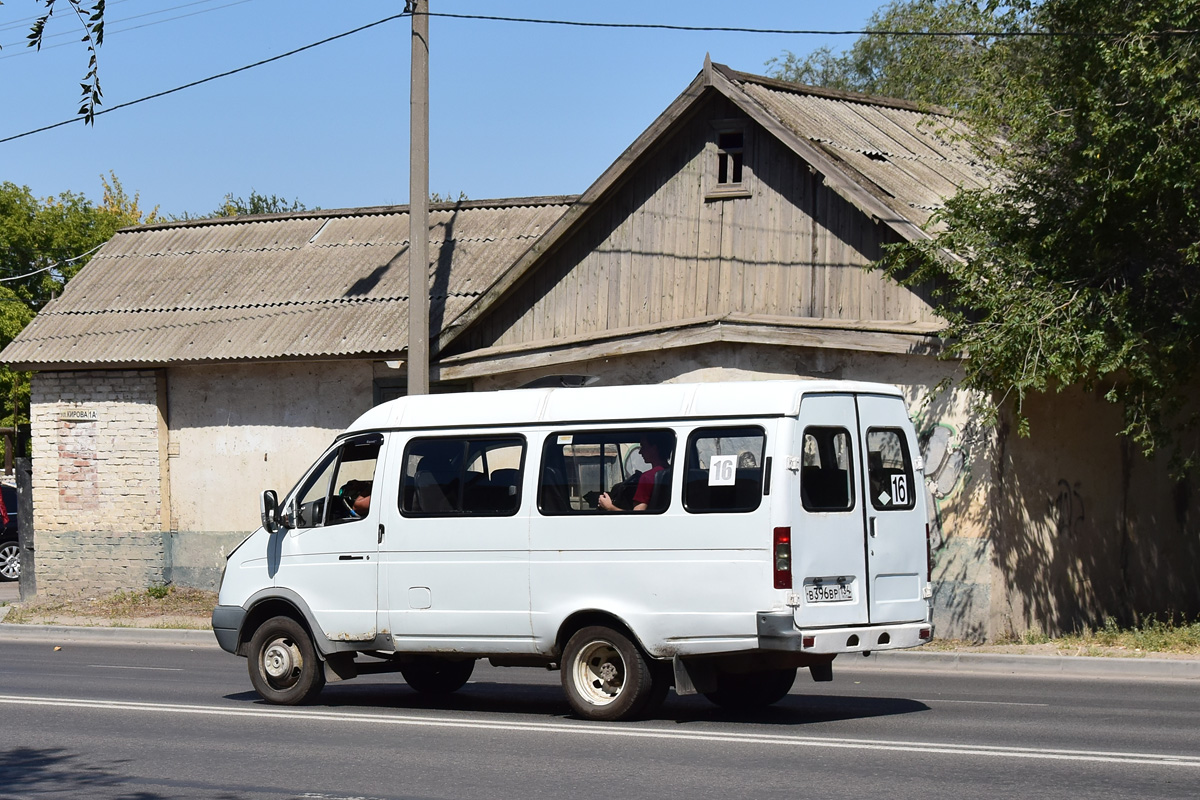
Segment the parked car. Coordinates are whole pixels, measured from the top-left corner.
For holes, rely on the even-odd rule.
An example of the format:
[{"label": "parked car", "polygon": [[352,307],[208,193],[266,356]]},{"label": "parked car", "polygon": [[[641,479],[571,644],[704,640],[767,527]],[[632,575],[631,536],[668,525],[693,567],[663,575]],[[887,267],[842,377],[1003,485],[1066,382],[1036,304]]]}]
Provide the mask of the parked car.
[{"label": "parked car", "polygon": [[0,581],[15,581],[19,579],[20,569],[17,510],[17,492],[15,487],[0,484],[0,493],[7,516],[7,522],[0,516],[0,521],[3,525],[0,531]]}]

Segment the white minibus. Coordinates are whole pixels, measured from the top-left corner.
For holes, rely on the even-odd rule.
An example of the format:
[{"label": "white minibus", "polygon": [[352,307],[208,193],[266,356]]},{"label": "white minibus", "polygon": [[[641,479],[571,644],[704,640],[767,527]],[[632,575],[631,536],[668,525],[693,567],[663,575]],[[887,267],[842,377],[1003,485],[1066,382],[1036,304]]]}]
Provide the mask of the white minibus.
[{"label": "white minibus", "polygon": [[834,656],[917,646],[931,640],[928,529],[919,445],[900,393],[891,385],[798,380],[523,390],[407,397],[378,405],[338,436],[281,502],[272,490],[261,496],[262,526],[229,555],[211,623],[223,649],[247,658],[251,683],[268,703],[295,704],[314,696],[329,681],[397,669],[416,692],[451,693],[469,681],[475,662],[557,669],[572,710],[586,719],[615,720],[650,715],[673,686],[678,694],[701,693],[723,707],[748,708],[775,703],[788,693],[801,666],[817,681],[831,681]]}]

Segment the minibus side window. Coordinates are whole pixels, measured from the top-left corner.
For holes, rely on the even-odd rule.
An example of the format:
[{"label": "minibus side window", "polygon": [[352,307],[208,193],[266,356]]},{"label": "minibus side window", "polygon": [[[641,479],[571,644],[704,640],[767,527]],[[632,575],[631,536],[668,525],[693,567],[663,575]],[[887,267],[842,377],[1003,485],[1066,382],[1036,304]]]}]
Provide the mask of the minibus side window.
[{"label": "minibus side window", "polygon": [[[643,504],[643,512],[660,513],[669,507],[676,438],[674,432],[667,428],[595,431],[563,431],[551,433],[545,441],[538,493],[538,507],[543,515],[602,514],[615,513],[601,508],[601,496],[607,494],[612,505],[619,511],[630,511]],[[658,463],[654,465],[641,456],[643,443],[658,450]]]},{"label": "minibus side window", "polygon": [[872,429],[868,430],[866,438],[868,475],[871,501],[874,508],[880,510],[904,510],[914,508],[915,496],[912,466],[904,433],[897,429]]},{"label": "minibus side window", "polygon": [[516,513],[520,506],[525,440],[518,436],[502,437],[455,437],[419,438],[411,440],[405,450],[399,510],[406,516],[418,517],[439,516],[508,516]]},{"label": "minibus side window", "polygon": [[759,507],[763,493],[763,477],[765,442],[765,433],[759,426],[699,428],[689,436],[686,454],[686,475],[683,494],[684,507],[691,513],[705,513],[714,512],[741,513],[752,512]]},{"label": "minibus side window", "polygon": [[383,439],[379,433],[349,440],[326,455],[304,484],[293,496],[298,499],[295,508],[295,528],[309,528],[340,524],[363,518],[369,506],[369,499],[356,511],[352,504],[352,498],[363,496],[370,498],[375,468]]},{"label": "minibus side window", "polygon": [[801,497],[805,509],[811,511],[845,511],[854,508],[852,438],[846,429],[832,427],[809,427],[804,430],[801,475]]}]

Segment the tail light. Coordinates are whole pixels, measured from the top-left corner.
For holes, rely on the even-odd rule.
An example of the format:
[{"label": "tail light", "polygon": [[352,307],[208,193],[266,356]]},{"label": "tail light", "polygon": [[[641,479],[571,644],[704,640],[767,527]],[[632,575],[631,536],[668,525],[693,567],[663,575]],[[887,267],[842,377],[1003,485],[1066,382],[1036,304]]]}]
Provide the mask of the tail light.
[{"label": "tail light", "polygon": [[790,527],[775,527],[773,541],[773,557],[774,589],[792,589]]}]

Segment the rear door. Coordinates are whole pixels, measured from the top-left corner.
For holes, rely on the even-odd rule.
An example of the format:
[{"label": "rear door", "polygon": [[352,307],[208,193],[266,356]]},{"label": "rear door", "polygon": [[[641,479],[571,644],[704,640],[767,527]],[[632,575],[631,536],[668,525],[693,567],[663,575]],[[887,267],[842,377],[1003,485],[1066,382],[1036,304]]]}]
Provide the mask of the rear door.
[{"label": "rear door", "polygon": [[919,490],[920,473],[913,468],[917,445],[902,399],[896,396],[842,393],[805,395],[801,405],[796,447],[800,460],[800,509],[792,532],[793,592],[799,596],[795,622],[802,627],[891,623],[925,619],[926,603],[923,594],[926,566],[924,497]]},{"label": "rear door", "polygon": [[926,514],[920,471],[915,468],[918,445],[902,399],[893,396],[864,394],[857,397],[860,426],[859,451],[863,453],[865,497],[863,505],[866,521],[870,584],[869,603],[870,621],[875,624],[921,620],[925,619],[926,603],[923,593],[927,571],[925,534]]},{"label": "rear door", "polygon": [[800,509],[792,530],[793,590],[800,602],[795,614],[796,624],[803,627],[868,624],[868,572],[859,461],[859,432],[854,394],[806,394],[801,403],[795,450],[800,459]]}]

